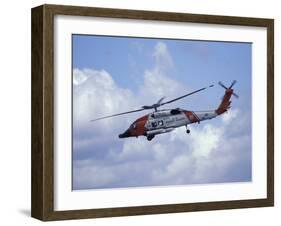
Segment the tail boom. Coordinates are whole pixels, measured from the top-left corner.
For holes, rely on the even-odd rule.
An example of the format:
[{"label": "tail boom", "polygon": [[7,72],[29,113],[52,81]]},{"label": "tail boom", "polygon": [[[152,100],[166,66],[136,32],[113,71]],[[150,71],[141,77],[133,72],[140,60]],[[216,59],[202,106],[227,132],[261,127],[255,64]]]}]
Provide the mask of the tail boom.
[{"label": "tail boom", "polygon": [[215,111],[218,115],[222,114],[227,111],[230,107],[231,101],[230,102],[231,97],[233,94],[233,89],[227,88],[229,89],[226,89],[225,93],[221,102],[217,109]]}]

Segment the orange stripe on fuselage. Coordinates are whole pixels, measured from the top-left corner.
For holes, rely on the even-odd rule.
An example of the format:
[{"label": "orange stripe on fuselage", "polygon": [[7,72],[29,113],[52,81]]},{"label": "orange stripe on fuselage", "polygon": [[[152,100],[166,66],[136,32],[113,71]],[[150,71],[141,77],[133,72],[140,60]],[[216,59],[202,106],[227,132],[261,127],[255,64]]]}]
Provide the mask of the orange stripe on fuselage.
[{"label": "orange stripe on fuselage", "polygon": [[185,114],[191,123],[197,122],[201,121],[200,120],[196,114],[194,112],[190,111],[184,111]]}]

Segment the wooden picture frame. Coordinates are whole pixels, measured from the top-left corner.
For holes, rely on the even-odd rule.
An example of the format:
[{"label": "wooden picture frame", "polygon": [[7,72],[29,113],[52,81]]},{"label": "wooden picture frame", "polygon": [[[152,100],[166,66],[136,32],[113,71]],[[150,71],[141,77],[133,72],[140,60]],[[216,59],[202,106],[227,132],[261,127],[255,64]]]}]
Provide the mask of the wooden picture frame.
[{"label": "wooden picture frame", "polygon": [[[179,212],[211,210],[274,206],[274,23],[273,19],[220,16],[178,13],[159,12],[117,9],[84,7],[53,5],[43,5],[32,9],[32,118],[32,190],[31,213],[32,217],[45,221],[56,220],[91,218],[135,215],[172,213]],[[147,206],[122,207],[91,209],[83,209],[60,211],[54,211],[54,15],[64,15],[94,17],[134,19],[158,21],[198,23],[224,25],[231,25],[263,27],[267,29],[267,161],[267,198],[261,199],[256,199],[225,201],[190,203],[183,203]]]}]

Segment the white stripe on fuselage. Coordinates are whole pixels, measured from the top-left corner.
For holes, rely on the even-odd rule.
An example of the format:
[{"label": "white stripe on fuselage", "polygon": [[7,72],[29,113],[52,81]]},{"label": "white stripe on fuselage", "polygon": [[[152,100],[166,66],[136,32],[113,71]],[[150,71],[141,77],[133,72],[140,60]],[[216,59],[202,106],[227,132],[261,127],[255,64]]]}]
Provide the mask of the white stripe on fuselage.
[{"label": "white stripe on fuselage", "polygon": [[[188,119],[184,112],[179,113],[181,114],[173,115],[164,115],[160,117],[149,117],[147,122],[145,126],[148,130],[153,130],[165,128],[175,128],[188,125],[189,124],[194,123]],[[197,120],[198,122],[213,118],[217,116],[217,114],[213,111],[200,111],[196,112],[192,112]]]},{"label": "white stripe on fuselage", "polygon": [[206,120],[211,119],[217,116],[216,112],[214,111],[196,111],[198,112],[193,112],[199,120],[199,121],[203,121]]}]

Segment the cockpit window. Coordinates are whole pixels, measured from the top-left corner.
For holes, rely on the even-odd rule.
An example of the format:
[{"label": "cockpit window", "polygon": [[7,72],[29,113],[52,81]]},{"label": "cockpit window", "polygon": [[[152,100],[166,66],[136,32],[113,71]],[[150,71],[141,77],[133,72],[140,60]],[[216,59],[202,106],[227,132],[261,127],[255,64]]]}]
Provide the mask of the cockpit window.
[{"label": "cockpit window", "polygon": [[170,113],[173,115],[180,114],[182,112],[178,109],[172,109]]}]

